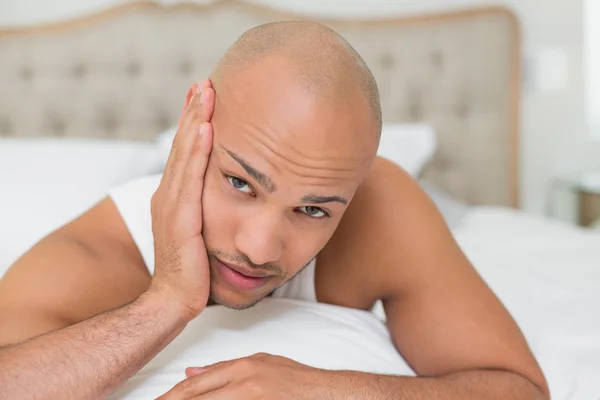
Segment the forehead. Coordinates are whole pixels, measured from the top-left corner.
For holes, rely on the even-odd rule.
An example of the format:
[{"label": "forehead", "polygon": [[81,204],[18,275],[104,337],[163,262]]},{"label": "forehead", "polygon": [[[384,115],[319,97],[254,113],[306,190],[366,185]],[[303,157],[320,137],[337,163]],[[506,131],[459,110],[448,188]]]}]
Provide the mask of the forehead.
[{"label": "forehead", "polygon": [[374,156],[376,149],[375,132],[367,102],[359,93],[348,90],[344,97],[327,88],[309,87],[297,77],[298,69],[286,59],[270,58],[253,64],[228,76],[216,84],[216,101],[213,122],[215,130],[215,144],[224,146],[243,156],[264,158],[271,168],[315,180],[347,181],[355,183],[362,179]]}]

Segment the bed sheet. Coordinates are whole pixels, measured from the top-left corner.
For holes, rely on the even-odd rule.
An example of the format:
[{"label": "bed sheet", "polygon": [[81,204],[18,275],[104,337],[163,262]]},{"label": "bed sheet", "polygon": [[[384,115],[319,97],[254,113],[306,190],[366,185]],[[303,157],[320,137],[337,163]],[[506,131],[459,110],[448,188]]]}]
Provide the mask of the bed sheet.
[{"label": "bed sheet", "polygon": [[456,240],[483,278],[503,302],[521,327],[549,382],[553,399],[564,400],[600,400],[600,233],[580,228],[546,218],[504,208],[486,207],[471,208],[455,232]]}]

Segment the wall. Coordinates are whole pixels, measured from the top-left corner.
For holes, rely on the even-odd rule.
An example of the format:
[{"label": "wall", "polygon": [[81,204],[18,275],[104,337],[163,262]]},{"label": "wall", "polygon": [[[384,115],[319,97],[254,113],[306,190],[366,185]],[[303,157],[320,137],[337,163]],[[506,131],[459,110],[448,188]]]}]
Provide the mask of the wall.
[{"label": "wall", "polygon": [[[525,209],[541,213],[545,211],[551,181],[556,175],[593,168],[600,169],[600,141],[590,139],[585,120],[583,66],[582,0],[502,0],[493,2],[488,0],[333,0],[252,0],[255,2],[310,15],[352,17],[400,15],[493,4],[503,4],[515,11],[523,25],[524,63],[526,67],[522,106],[521,163],[521,203]],[[130,0],[56,0],[51,2],[44,0],[1,0],[0,5],[0,25],[25,25],[67,18],[101,9],[117,2],[124,2]],[[536,73],[541,57],[547,50],[565,56],[568,69],[567,80],[546,91],[536,83],[540,75]],[[161,0],[167,4],[176,0]],[[211,0],[196,0],[202,2]]]}]

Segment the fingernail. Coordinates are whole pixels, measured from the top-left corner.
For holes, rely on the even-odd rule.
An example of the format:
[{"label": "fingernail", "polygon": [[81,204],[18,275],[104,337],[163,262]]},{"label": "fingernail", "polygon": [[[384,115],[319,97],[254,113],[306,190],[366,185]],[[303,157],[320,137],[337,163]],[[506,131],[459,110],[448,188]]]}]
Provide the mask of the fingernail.
[{"label": "fingernail", "polygon": [[200,127],[199,132],[199,136],[201,137],[205,134],[206,130],[206,125],[204,124],[203,123]]},{"label": "fingernail", "polygon": [[199,104],[203,104],[204,98],[204,92],[200,92]]},{"label": "fingernail", "polygon": [[187,368],[185,372],[188,377],[190,376],[197,375],[202,373],[207,369],[203,368],[195,367],[189,367],[191,368]]}]

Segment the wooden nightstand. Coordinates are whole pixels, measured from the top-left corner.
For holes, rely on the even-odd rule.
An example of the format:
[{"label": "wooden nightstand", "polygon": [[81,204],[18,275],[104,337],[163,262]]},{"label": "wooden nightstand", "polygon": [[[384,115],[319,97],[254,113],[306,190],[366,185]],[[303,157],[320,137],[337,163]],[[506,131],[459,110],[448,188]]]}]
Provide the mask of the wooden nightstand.
[{"label": "wooden nightstand", "polygon": [[592,227],[600,229],[600,172],[585,173],[558,178],[553,183],[551,190],[551,195],[548,212],[550,216],[584,227]]}]

